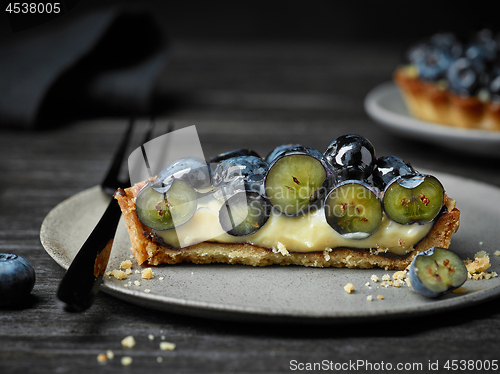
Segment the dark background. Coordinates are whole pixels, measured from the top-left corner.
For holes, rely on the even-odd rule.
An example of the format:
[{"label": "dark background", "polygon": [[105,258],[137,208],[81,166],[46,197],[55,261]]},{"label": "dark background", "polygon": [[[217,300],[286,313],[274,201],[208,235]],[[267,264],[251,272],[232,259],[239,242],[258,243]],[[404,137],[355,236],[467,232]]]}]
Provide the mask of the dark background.
[{"label": "dark background", "polygon": [[[172,38],[191,39],[260,40],[267,39],[290,40],[343,41],[387,41],[398,42],[421,38],[437,31],[453,30],[463,37],[485,26],[498,31],[499,24],[498,13],[500,6],[490,1],[477,1],[459,4],[451,1],[399,1],[395,0],[375,1],[294,0],[216,1],[197,0],[179,1],[158,0],[134,1],[109,1],[82,0],[69,13],[77,13],[100,7],[119,4],[140,4],[152,7],[164,28]],[[3,39],[8,38],[12,35],[6,16],[0,23],[0,34]]]}]

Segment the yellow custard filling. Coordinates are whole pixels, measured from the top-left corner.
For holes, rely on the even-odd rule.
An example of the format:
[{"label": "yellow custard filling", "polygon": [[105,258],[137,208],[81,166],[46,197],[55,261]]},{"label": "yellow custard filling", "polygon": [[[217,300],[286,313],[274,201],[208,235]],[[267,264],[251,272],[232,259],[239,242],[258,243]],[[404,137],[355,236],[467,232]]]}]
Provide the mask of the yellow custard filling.
[{"label": "yellow custard filling", "polygon": [[432,228],[434,222],[423,224],[401,225],[391,220],[384,215],[380,228],[371,236],[361,239],[352,239],[341,236],[327,223],[323,209],[319,209],[313,212],[297,217],[288,217],[272,211],[269,219],[261,229],[251,235],[239,237],[232,236],[224,232],[219,222],[218,213],[222,203],[215,199],[210,199],[201,204],[191,220],[174,230],[158,231],[154,232],[166,243],[174,247],[183,247],[205,241],[225,243],[246,243],[283,252],[321,252],[340,247],[367,249],[399,255],[403,255],[411,251],[416,244],[426,236]]}]

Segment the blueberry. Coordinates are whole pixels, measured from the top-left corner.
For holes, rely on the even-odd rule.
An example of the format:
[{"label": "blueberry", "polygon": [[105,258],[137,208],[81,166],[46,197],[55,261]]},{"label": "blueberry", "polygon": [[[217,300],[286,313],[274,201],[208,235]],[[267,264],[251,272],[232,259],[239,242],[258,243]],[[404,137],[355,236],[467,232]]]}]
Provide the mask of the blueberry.
[{"label": "blueberry", "polygon": [[187,183],[193,188],[197,190],[203,190],[211,187],[210,170],[206,161],[196,157],[185,157],[187,158],[182,158],[172,163],[161,171],[158,175],[153,186],[153,188],[159,192],[166,192],[170,187],[174,179],[185,181]]},{"label": "blueberry", "polygon": [[241,156],[254,156],[260,158],[259,154],[253,150],[249,149],[236,149],[230,151],[219,154],[213,157],[208,160],[208,163],[217,163],[230,158]]},{"label": "blueberry", "polygon": [[415,64],[417,68],[418,72],[419,78],[425,81],[436,81],[443,78],[445,75],[446,71],[452,63],[453,59],[451,55],[445,50],[435,46],[431,46],[426,49],[424,53],[415,60]]},{"label": "blueberry", "polygon": [[278,146],[271,151],[266,157],[265,159],[268,164],[271,164],[274,160],[278,156],[282,153],[296,148],[303,147],[302,145],[298,144],[285,144]]},{"label": "blueberry", "polygon": [[491,100],[496,103],[500,102],[500,65],[496,65],[498,66],[493,67],[489,76],[487,87]]},{"label": "blueberry", "polygon": [[469,59],[475,67],[479,70],[484,70],[495,60],[497,52],[497,47],[495,41],[491,41],[485,44],[473,43],[468,45],[464,53],[465,57]]},{"label": "blueberry", "polygon": [[325,216],[328,224],[339,234],[350,239],[364,239],[377,231],[381,224],[383,213],[381,202],[378,196],[378,192],[365,182],[349,180],[339,184],[329,192],[325,200],[324,206]]},{"label": "blueberry", "polygon": [[339,137],[330,144],[324,154],[325,158],[333,168],[333,170],[336,175],[337,182],[348,180],[366,180],[371,174],[374,166],[375,156],[375,151],[373,145],[365,138],[359,135],[350,134]]},{"label": "blueberry", "polygon": [[455,94],[462,96],[472,96],[477,94],[481,86],[481,76],[476,66],[467,58],[459,58],[448,69],[446,76],[448,83],[448,89]]},{"label": "blueberry", "polygon": [[271,206],[266,198],[262,195],[253,191],[246,191],[245,193],[241,192],[236,193],[224,202],[219,212],[219,221],[224,231],[233,236],[247,236],[257,231],[268,221],[271,210]]},{"label": "blueberry", "polygon": [[455,59],[461,56],[462,52],[463,52],[463,48],[462,44],[453,33],[449,32],[444,32],[440,33],[435,33],[430,39],[430,44],[443,50],[447,52],[451,57]]},{"label": "blueberry", "polygon": [[264,185],[266,195],[273,206],[277,211],[285,215],[292,216],[300,216],[312,210],[317,209],[323,200],[330,183],[330,179],[332,175],[331,167],[318,150],[309,147],[297,146],[280,153],[272,162],[266,175]]},{"label": "blueberry", "polygon": [[404,225],[412,224],[417,222],[422,224],[431,222],[436,218],[443,208],[444,200],[444,189],[441,183],[434,177],[430,175],[414,174],[399,176],[389,183],[384,191],[383,198],[383,206],[386,214],[391,220]]},{"label": "blueberry", "polygon": [[143,224],[155,230],[169,230],[179,226],[189,221],[195,213],[197,209],[197,195],[191,186],[185,181],[178,179],[173,179],[167,190],[165,187],[165,192],[158,192],[158,188],[153,188],[151,184],[146,184],[139,192],[136,199],[136,212],[139,219]]},{"label": "blueberry", "polygon": [[215,188],[234,183],[243,183],[249,190],[258,189],[259,185],[262,181],[268,169],[268,163],[256,156],[237,156],[221,161],[215,168],[212,174],[212,183]]},{"label": "blueberry", "polygon": [[412,262],[409,273],[409,278],[413,289],[424,296],[431,298],[436,298],[450,292],[459,287],[467,280],[468,272],[462,260],[453,252],[447,249],[436,247],[430,249],[417,255]]},{"label": "blueberry", "polygon": [[0,305],[16,304],[24,300],[31,292],[34,286],[36,278],[34,269],[27,260],[20,256],[13,254],[0,253]]},{"label": "blueberry", "polygon": [[401,159],[395,156],[389,155],[391,156],[384,156],[377,158],[373,171],[373,182],[379,189],[384,190],[387,185],[395,178],[402,175],[415,174],[416,172],[414,168],[410,164],[405,162]]},{"label": "blueberry", "polygon": [[400,61],[404,64],[414,64],[417,60],[421,58],[425,55],[426,51],[429,47],[429,43],[427,42],[420,42],[410,46],[409,48],[404,51]]}]

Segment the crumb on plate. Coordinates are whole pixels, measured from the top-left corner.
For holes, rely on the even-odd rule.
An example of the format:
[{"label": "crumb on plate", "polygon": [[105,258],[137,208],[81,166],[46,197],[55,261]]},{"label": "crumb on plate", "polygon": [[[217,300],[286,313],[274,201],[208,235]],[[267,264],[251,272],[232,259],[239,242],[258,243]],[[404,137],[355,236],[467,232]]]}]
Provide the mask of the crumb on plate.
[{"label": "crumb on plate", "polygon": [[354,287],[352,283],[347,283],[344,287],[345,292],[346,292],[350,294],[354,291]]}]

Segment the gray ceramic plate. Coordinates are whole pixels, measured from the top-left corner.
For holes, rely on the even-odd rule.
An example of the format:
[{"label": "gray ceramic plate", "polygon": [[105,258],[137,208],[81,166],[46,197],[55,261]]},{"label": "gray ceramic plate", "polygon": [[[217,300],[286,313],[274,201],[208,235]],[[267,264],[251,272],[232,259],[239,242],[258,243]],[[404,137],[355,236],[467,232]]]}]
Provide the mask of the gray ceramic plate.
[{"label": "gray ceramic plate", "polygon": [[367,96],[364,103],[365,109],[372,119],[388,130],[399,135],[425,141],[462,152],[467,151],[472,153],[490,156],[500,156],[500,132],[492,132],[477,130],[462,129],[421,121],[411,116],[408,111],[401,95],[396,85],[392,82],[388,82],[375,87]]},{"label": "gray ceramic plate", "polygon": [[[205,317],[243,320],[309,322],[340,322],[414,316],[446,311],[488,300],[500,296],[500,277],[480,281],[468,280],[464,285],[468,291],[463,294],[450,294],[439,300],[429,300],[419,295],[406,286],[400,287],[379,288],[380,283],[371,282],[370,277],[374,274],[381,278],[385,274],[391,274],[395,271],[327,268],[310,268],[295,266],[275,266],[256,268],[247,266],[218,264],[210,265],[185,264],[153,268],[154,279],[144,280],[134,271],[142,269],[134,263],[133,272],[125,282],[106,276],[100,290],[128,302],[150,308],[172,312]],[[492,186],[453,176],[429,172],[438,177],[447,188],[447,193],[456,199],[462,212],[461,227],[454,237],[451,248],[463,258],[470,258],[481,249],[490,253],[492,265],[490,270],[500,273],[500,258],[493,255],[500,241],[499,223],[500,219],[500,189]],[[97,222],[107,205],[108,199],[97,186],[71,197],[54,208],[46,217],[41,228],[41,242],[51,257],[64,268],[68,268],[77,251]],[[107,270],[117,269],[122,261],[129,259],[131,254],[128,236],[123,221],[119,227]],[[348,295],[343,288],[349,282],[353,283],[356,292]],[[367,295],[373,295],[374,301],[367,301]],[[384,296],[383,301],[376,298],[379,294]],[[135,286],[134,281],[140,281],[140,286]]]}]

